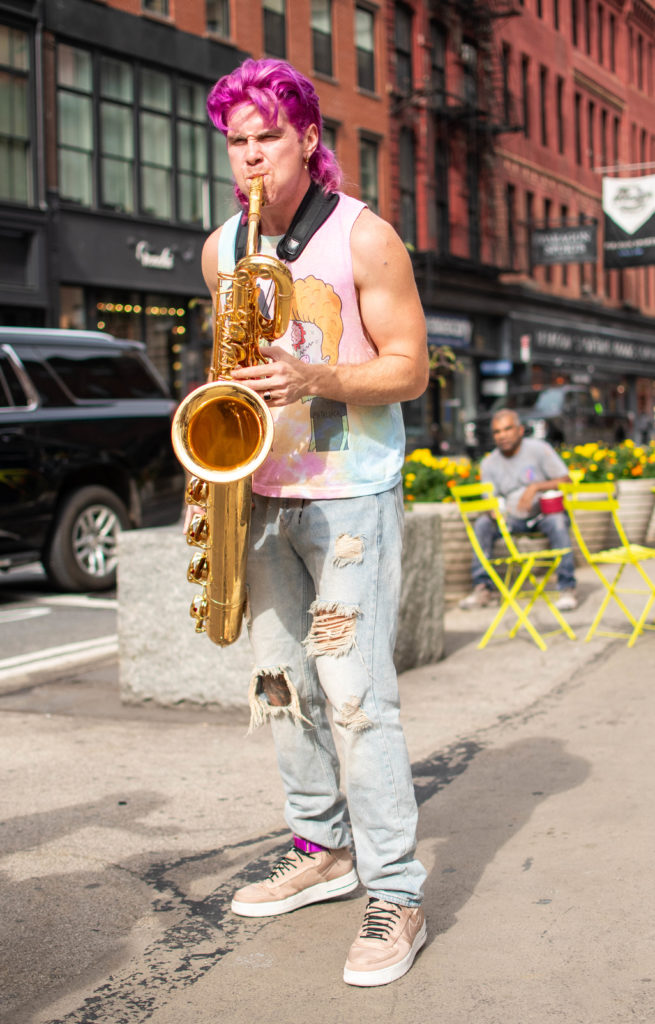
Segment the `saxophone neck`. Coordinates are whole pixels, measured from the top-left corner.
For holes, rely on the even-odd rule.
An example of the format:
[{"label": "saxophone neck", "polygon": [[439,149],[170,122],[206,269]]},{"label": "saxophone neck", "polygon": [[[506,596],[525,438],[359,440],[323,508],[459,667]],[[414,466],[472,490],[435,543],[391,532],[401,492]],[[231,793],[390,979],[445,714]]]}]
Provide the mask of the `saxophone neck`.
[{"label": "saxophone neck", "polygon": [[259,224],[261,216],[261,209],[263,201],[263,177],[253,178],[250,184],[249,195],[248,230],[246,248],[246,256],[251,256],[257,253],[258,243]]}]

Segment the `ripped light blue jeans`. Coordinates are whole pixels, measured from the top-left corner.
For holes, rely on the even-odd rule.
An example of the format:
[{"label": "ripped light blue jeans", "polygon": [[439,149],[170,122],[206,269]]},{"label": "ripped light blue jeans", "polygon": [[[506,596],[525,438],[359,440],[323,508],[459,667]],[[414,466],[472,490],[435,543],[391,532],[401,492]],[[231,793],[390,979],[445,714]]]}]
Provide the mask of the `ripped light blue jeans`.
[{"label": "ripped light blue jeans", "polygon": [[[293,833],[331,849],[354,843],[359,877],[370,895],[408,906],[420,905],[426,870],[415,857],[417,809],[408,754],[400,721],[397,679],[393,659],[399,601],[403,514],[401,487],[378,494],[345,499],[309,500],[254,497],[248,567],[249,628],[256,664],[250,691],[263,717],[270,717],[286,797],[285,818]],[[339,761],[327,709],[328,703],[344,761],[346,798],[341,790]],[[288,692],[297,693],[296,715],[289,713]],[[283,707],[270,707],[283,690]]]}]

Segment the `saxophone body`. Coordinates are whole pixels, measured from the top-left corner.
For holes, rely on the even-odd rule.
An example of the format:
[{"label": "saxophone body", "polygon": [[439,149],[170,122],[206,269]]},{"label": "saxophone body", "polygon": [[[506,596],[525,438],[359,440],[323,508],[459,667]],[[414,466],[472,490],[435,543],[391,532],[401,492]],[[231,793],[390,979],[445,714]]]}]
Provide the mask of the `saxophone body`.
[{"label": "saxophone body", "polygon": [[[240,634],[246,599],[246,569],[252,499],[251,476],[267,457],[273,441],[273,421],[269,408],[259,394],[230,376],[235,367],[266,363],[258,347],[262,338],[268,345],[285,333],[289,320],[294,283],[287,267],[277,258],[256,252],[263,191],[262,178],[255,178],[250,188],[246,253],[230,275],[219,272],[215,312],[213,348],[209,382],[192,391],[177,408],[172,427],[172,443],[177,458],[191,476],[186,491],[186,503],[203,508],[194,515],[187,530],[187,542],[198,549],[190,562],[187,577],[202,588],[190,605],[197,632],[204,632],[220,647],[233,643]],[[267,316],[260,309],[261,281],[268,281],[275,300]]]}]

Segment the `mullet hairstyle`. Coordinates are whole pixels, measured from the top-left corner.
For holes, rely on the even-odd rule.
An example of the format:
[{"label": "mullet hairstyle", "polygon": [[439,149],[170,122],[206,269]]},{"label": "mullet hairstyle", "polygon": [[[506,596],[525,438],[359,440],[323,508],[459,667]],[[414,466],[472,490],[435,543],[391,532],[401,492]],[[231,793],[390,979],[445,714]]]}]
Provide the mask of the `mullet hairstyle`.
[{"label": "mullet hairstyle", "polygon": [[[335,156],[322,142],[322,120],[318,97],[310,80],[285,61],[270,59],[253,60],[248,58],[236,70],[220,79],[209,93],[207,104],[209,117],[215,126],[223,135],[227,135],[227,121],[232,110],[241,105],[254,105],[262,117],[271,124],[276,124],[281,106],[300,139],[311,124],[316,125],[318,132],[318,144],[309,162],[309,172],[312,180],[326,192],[338,190],[342,181],[342,173]],[[236,197],[245,209],[249,205],[246,196],[235,186]]]}]

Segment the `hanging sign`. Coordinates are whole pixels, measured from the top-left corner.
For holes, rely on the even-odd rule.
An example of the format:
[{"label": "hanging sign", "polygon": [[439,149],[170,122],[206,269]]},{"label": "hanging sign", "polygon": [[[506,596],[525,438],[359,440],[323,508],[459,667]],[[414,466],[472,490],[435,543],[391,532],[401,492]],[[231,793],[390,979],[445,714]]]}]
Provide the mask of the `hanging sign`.
[{"label": "hanging sign", "polygon": [[603,250],[603,262],[606,269],[655,264],[655,176],[649,175],[632,178],[604,178],[602,184],[602,195],[605,235]]}]

